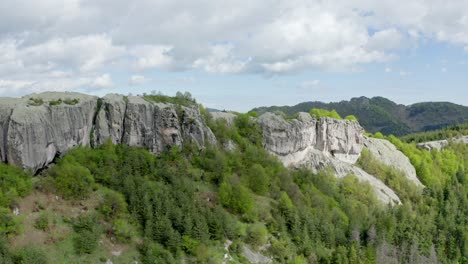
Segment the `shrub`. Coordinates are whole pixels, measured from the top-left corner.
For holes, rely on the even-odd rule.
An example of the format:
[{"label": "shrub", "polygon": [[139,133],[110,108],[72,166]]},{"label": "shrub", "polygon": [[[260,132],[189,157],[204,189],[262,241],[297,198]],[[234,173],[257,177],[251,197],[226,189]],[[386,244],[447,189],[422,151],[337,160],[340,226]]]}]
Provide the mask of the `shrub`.
[{"label": "shrub", "polygon": [[18,197],[22,197],[29,193],[32,187],[31,179],[30,175],[29,175],[19,168],[4,164],[5,163],[0,163],[0,207],[8,207],[12,205]]},{"label": "shrub", "polygon": [[66,160],[61,160],[58,165],[53,167],[48,173],[55,179],[55,184],[59,193],[68,199],[77,199],[87,197],[92,188],[94,181],[93,177],[88,169],[77,163]]},{"label": "shrub", "polygon": [[247,230],[247,241],[251,244],[255,246],[260,246],[266,244],[267,240],[267,236],[268,232],[264,224],[262,223],[256,223],[251,225],[250,225]]},{"label": "shrub", "polygon": [[47,254],[42,250],[36,247],[31,246],[27,246],[23,248],[19,250],[19,251],[15,256],[15,263],[20,264],[44,264],[48,263]]},{"label": "shrub", "polygon": [[34,227],[37,229],[45,231],[49,226],[49,217],[47,213],[41,213],[37,219],[35,220]]},{"label": "shrub", "polygon": [[39,106],[43,105],[44,102],[43,99],[39,98],[29,98],[28,105],[35,106]]},{"label": "shrub", "polygon": [[98,205],[98,210],[102,213],[107,220],[116,218],[127,212],[127,204],[126,204],[124,196],[122,194],[115,191],[106,189],[104,192],[102,200],[99,206]]},{"label": "shrub", "polygon": [[79,103],[79,99],[75,98],[76,99],[64,99],[63,102],[64,103],[68,105],[75,105]]},{"label": "shrub", "polygon": [[349,115],[345,117],[346,120],[357,121],[358,121],[358,118],[356,116],[352,115]]},{"label": "shrub", "polygon": [[342,119],[340,115],[334,110],[330,111],[325,109],[323,109],[314,108],[310,110],[310,114],[318,119],[322,118],[323,117],[327,117],[337,119]]},{"label": "shrub", "polygon": [[101,234],[101,229],[99,225],[97,217],[92,214],[90,215],[83,215],[76,219],[73,225],[73,228],[75,232],[75,236],[73,241],[75,250],[78,254],[88,254],[92,253],[96,249],[98,244],[98,240]]},{"label": "shrub", "polygon": [[18,233],[19,227],[20,227],[14,216],[11,214],[9,209],[5,208],[0,208],[0,236],[2,235],[6,235],[6,236]]},{"label": "shrub", "polygon": [[126,243],[130,242],[132,237],[136,235],[136,231],[133,225],[129,224],[126,220],[122,219],[118,219],[113,222],[113,230],[116,237],[119,242]]},{"label": "shrub", "polygon": [[63,100],[62,102],[62,99],[57,99],[59,100],[55,100],[49,101],[49,105],[52,106],[54,106],[62,104]]}]

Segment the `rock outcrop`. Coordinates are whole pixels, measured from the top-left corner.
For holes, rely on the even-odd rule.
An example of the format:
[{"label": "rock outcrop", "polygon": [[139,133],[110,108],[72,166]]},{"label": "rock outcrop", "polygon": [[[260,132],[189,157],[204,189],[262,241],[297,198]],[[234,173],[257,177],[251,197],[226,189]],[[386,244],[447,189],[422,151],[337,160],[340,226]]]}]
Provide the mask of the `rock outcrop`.
[{"label": "rock outcrop", "polygon": [[423,186],[417,177],[415,168],[411,163],[408,157],[406,156],[400,151],[390,142],[387,140],[374,138],[364,137],[364,146],[367,148],[374,158],[386,165],[393,167],[403,172],[407,178],[409,180],[419,186]]},{"label": "rock outcrop", "polygon": [[181,145],[186,140],[190,140],[202,147],[209,143],[213,144],[217,141],[210,129],[205,125],[197,104],[189,107],[150,102],[141,97],[134,96],[126,97],[114,94],[108,95],[101,99],[97,97],[75,93],[40,93],[17,99],[0,98],[0,156],[1,160],[36,172],[51,163],[56,156],[62,155],[75,146],[99,145],[109,140],[116,144],[124,144],[146,148],[153,153],[157,153],[172,145]]},{"label": "rock outcrop", "polygon": [[448,140],[442,140],[432,141],[420,143],[417,144],[417,147],[421,149],[425,149],[429,151],[430,151],[433,149],[435,149],[439,151],[441,150],[448,145],[449,145],[449,142],[452,141],[455,143],[461,143],[468,144],[468,136],[463,136]]},{"label": "rock outcrop", "polygon": [[358,159],[364,145],[363,129],[356,121],[340,120],[329,118],[314,119],[307,113],[299,113],[297,119],[285,120],[282,116],[270,113],[265,113],[256,120],[262,129],[263,133],[263,142],[265,149],[279,158],[286,167],[305,167],[317,171],[327,168],[333,169],[337,177],[344,177],[350,174],[355,175],[360,181],[367,182],[371,185],[379,199],[385,203],[396,204],[400,203],[400,200],[394,192],[381,181],[357,167],[353,165]]},{"label": "rock outcrop", "polygon": [[3,161],[36,171],[46,166],[58,155],[65,153],[68,149],[80,145],[88,145],[90,141],[90,135],[93,125],[93,118],[97,105],[97,97],[72,93],[42,93],[32,95],[6,103],[0,102],[2,106],[0,123],[3,134],[1,138],[2,156]]}]

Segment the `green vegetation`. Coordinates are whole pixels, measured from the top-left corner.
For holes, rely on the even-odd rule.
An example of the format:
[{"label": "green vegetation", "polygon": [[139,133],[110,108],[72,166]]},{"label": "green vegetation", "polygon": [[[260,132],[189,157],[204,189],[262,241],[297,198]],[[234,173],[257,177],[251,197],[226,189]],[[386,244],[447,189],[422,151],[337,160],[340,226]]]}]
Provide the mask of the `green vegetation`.
[{"label": "green vegetation", "polygon": [[61,100],[63,99],[58,98],[60,99],[56,100],[49,101],[49,105],[52,106],[54,106],[61,105],[63,101]]},{"label": "green vegetation", "polygon": [[252,110],[256,112],[260,115],[266,112],[275,112],[279,111],[283,112],[288,116],[292,116],[296,113],[301,112],[306,112],[313,108],[330,110],[335,110],[342,116],[355,115],[359,120],[361,125],[369,132],[373,133],[380,132],[386,135],[392,134],[398,136],[406,135],[412,133],[430,131],[468,122],[468,107],[445,102],[434,102],[422,103],[406,106],[395,103],[383,97],[374,97],[372,98],[360,97],[345,101],[328,103],[316,102],[306,102],[298,104],[294,106],[277,106],[256,108]]},{"label": "green vegetation", "polygon": [[44,104],[44,102],[42,98],[31,98],[33,97],[29,98],[28,105],[33,106],[40,106]]},{"label": "green vegetation", "polygon": [[79,103],[79,99],[75,98],[73,99],[67,98],[69,99],[64,99],[63,102],[64,103],[68,105],[75,105]]},{"label": "green vegetation", "polygon": [[323,117],[327,117],[337,119],[342,119],[340,115],[334,110],[329,111],[329,110],[324,109],[312,108],[309,113],[313,116],[314,116],[318,119],[322,118]]},{"label": "green vegetation", "polygon": [[344,118],[347,120],[354,121],[358,121],[358,118],[356,116],[352,115],[349,115]]},{"label": "green vegetation", "polygon": [[189,92],[181,93],[183,92],[177,92],[175,97],[173,97],[161,94],[161,93],[157,94],[155,93],[150,95],[146,94],[143,95],[143,98],[148,101],[151,102],[164,103],[168,103],[185,106],[187,107],[191,106],[196,105],[196,101]]},{"label": "green vegetation", "polygon": [[463,136],[468,134],[468,123],[461,124],[454,126],[448,127],[443,129],[431,131],[429,132],[410,134],[400,138],[403,141],[409,143],[417,143],[431,141],[448,139]]},{"label": "green vegetation", "polygon": [[[261,252],[279,263],[467,263],[468,250],[468,147],[464,144],[452,144],[442,151],[423,151],[392,136],[387,137],[410,158],[427,188],[420,189],[407,180],[397,169],[379,163],[365,150],[359,162],[362,168],[375,175],[395,190],[404,204],[391,207],[381,204],[368,184],[359,182],[353,174],[338,180],[328,169],[315,174],[306,169],[292,170],[286,168],[262,148],[261,130],[251,119],[251,114],[239,115],[231,128],[222,120],[214,121],[205,113],[204,118],[219,140],[219,145],[199,149],[196,144],[186,143],[183,148],[173,147],[156,156],[143,149],[107,143],[95,149],[79,147],[70,151],[36,180],[36,191],[52,197],[58,195],[67,199],[60,204],[70,203],[80,209],[73,215],[57,217],[42,201],[33,219],[36,232],[47,233],[53,230],[68,230],[67,236],[61,238],[51,234],[50,244],[25,246],[14,248],[4,241],[14,240],[23,222],[11,214],[9,209],[31,190],[31,180],[28,174],[10,166],[0,164],[0,199],[2,208],[0,215],[0,261],[15,263],[22,261],[43,261],[38,263],[62,263],[64,259],[76,259],[78,263],[96,263],[100,259],[105,262],[106,242],[121,243],[136,254],[115,263],[131,263],[133,258],[142,263],[222,263],[226,239],[233,241],[228,251],[234,263],[247,263],[241,252],[245,244],[257,251],[269,246]],[[227,150],[220,146],[233,141],[235,148]]]}]

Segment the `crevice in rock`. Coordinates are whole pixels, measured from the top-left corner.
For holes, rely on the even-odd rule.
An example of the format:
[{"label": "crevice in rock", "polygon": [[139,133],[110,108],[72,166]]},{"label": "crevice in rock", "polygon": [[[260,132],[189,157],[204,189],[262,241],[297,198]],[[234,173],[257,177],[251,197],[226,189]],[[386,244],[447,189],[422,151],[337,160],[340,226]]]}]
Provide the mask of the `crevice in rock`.
[{"label": "crevice in rock", "polygon": [[95,130],[97,117],[101,108],[103,103],[103,99],[102,98],[98,98],[97,100],[97,104],[93,115],[92,124],[90,134],[90,145],[93,149],[95,146],[95,138],[94,140],[95,134]]},{"label": "crevice in rock", "polygon": [[129,102],[128,97],[124,96],[123,98],[125,105],[125,107],[122,120],[122,125],[121,132],[119,140],[119,143],[122,144],[124,143],[124,138],[126,131],[126,124],[127,116],[128,104]]},{"label": "crevice in rock", "polygon": [[7,149],[8,144],[7,139],[8,141],[8,136],[10,124],[12,114],[13,114],[14,109],[13,107],[10,111],[10,112],[5,123],[5,128],[3,132],[3,144],[2,148],[3,160],[4,163],[8,164],[8,160]]}]

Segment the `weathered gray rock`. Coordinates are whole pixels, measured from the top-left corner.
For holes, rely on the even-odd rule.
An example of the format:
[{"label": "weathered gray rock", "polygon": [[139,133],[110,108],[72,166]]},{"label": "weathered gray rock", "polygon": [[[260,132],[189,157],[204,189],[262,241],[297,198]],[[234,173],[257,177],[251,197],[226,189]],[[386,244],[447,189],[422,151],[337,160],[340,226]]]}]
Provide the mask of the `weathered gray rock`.
[{"label": "weathered gray rock", "polygon": [[468,144],[468,136],[462,136],[460,137],[454,138],[450,140],[446,139],[447,140],[442,140],[432,141],[420,143],[417,144],[417,147],[421,149],[425,149],[429,151],[431,151],[433,149],[440,151],[450,143],[450,141],[453,141],[455,143],[461,143]]},{"label": "weathered gray rock", "polygon": [[340,120],[329,118],[323,118],[316,120],[307,113],[299,113],[297,119],[285,120],[282,116],[271,113],[266,113],[259,117],[257,121],[263,131],[263,139],[264,147],[269,151],[277,155],[283,156],[303,150],[309,147],[323,152],[325,156],[333,157],[348,163],[355,163],[359,157],[363,146],[363,129],[356,121]]},{"label": "weathered gray rock", "polygon": [[392,189],[387,186],[380,180],[354,165],[344,161],[328,156],[324,152],[310,147],[309,147],[303,150],[283,156],[279,156],[279,158],[285,166],[292,168],[299,168],[304,167],[310,169],[316,173],[325,169],[332,169],[335,176],[341,178],[351,174],[357,177],[358,180],[362,182],[367,182],[373,189],[377,198],[381,201],[387,204],[388,203],[392,205],[401,203],[399,198]]},{"label": "weathered gray rock", "polygon": [[218,119],[226,120],[227,125],[229,126],[233,125],[234,122],[237,116],[235,114],[227,112],[210,112],[211,117],[215,120],[220,120]]},{"label": "weathered gray rock", "polygon": [[[42,93],[40,94],[34,94],[18,100],[21,102],[15,103],[10,116],[8,122],[3,124],[2,130],[7,132],[6,137],[3,137],[3,141],[2,145],[6,146],[3,158],[9,163],[36,171],[44,167],[54,159],[57,155],[61,155],[67,152],[71,148],[80,145],[88,145],[90,142],[90,135],[93,124],[93,119],[97,104],[97,97],[74,93]],[[78,99],[80,101],[75,104],[69,104],[63,103],[56,105],[50,105],[49,101],[58,101],[59,99],[66,100]],[[29,98],[43,99],[42,105],[32,105]]]},{"label": "weathered gray rock", "polygon": [[419,186],[423,186],[416,174],[416,171],[414,167],[411,163],[408,157],[406,156],[400,151],[390,142],[388,140],[364,137],[364,146],[369,150],[373,157],[384,164],[395,168],[403,172],[407,178],[409,180]]},{"label": "weathered gray rock", "polygon": [[272,263],[272,259],[258,252],[255,252],[248,247],[246,246],[245,245],[242,249],[242,254],[250,263],[254,263],[258,264],[262,263],[263,264]]},{"label": "weathered gray rock", "polygon": [[262,129],[263,133],[263,142],[265,149],[279,158],[285,166],[294,168],[305,167],[316,172],[328,168],[333,169],[336,176],[341,177],[351,174],[355,175],[359,180],[370,184],[379,199],[385,203],[396,204],[400,203],[400,200],[394,192],[381,181],[357,167],[353,165],[358,159],[364,145],[363,129],[356,121],[340,120],[329,118],[323,118],[316,120],[307,113],[299,113],[298,118],[290,120],[285,120],[282,116],[270,113],[265,113],[256,120]]},{"label": "weathered gray rock", "polygon": [[197,105],[190,107],[179,106],[168,104],[149,102],[141,97],[131,96],[127,98],[121,95],[111,94],[100,99],[96,97],[77,93],[42,93],[27,96],[18,99],[0,98],[0,157],[2,161],[29,169],[35,172],[51,163],[55,157],[66,153],[69,149],[79,145],[86,146],[92,144],[97,146],[109,140],[116,144],[120,143],[135,146],[143,147],[154,153],[158,153],[172,145],[181,145],[185,141],[193,141],[200,147],[217,142],[212,132],[205,124]]},{"label": "weathered gray rock", "polygon": [[123,137],[124,127],[124,121],[126,112],[127,104],[127,100],[123,95],[115,94],[108,94],[101,99],[101,105],[98,113],[96,117],[95,125],[94,138],[94,144],[99,145],[103,144],[107,140],[111,140],[112,143],[116,144],[120,144]]}]

